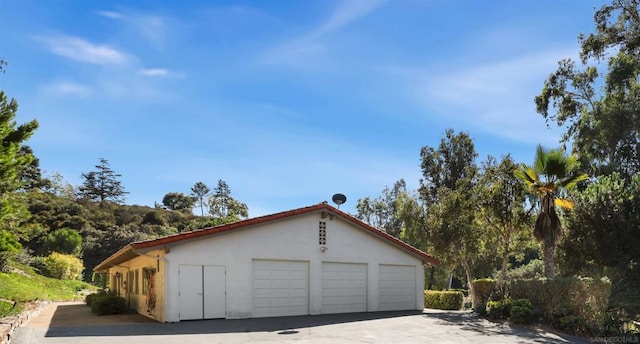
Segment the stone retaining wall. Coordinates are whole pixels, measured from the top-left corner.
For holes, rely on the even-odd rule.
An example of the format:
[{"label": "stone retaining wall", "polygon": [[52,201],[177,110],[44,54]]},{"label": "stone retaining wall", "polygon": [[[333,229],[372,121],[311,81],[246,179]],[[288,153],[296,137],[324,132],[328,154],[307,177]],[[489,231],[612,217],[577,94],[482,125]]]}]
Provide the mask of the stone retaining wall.
[{"label": "stone retaining wall", "polygon": [[38,301],[25,304],[23,312],[16,316],[12,316],[3,318],[0,318],[0,344],[11,344],[11,338],[14,333],[16,329],[41,312],[49,303],[48,301]]}]

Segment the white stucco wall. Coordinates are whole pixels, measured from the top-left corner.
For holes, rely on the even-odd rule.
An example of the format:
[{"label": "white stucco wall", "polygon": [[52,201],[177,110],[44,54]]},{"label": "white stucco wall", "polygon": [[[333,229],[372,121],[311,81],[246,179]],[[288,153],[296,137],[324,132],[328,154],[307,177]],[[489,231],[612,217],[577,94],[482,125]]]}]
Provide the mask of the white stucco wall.
[{"label": "white stucco wall", "polygon": [[[165,255],[166,290],[165,321],[171,322],[179,321],[179,281],[178,268],[180,264],[211,265],[225,266],[227,271],[226,280],[226,318],[233,319],[251,317],[252,303],[252,259],[295,260],[309,262],[309,314],[321,314],[321,292],[322,262],[367,263],[367,311],[378,311],[378,264],[412,265],[416,267],[416,309],[423,310],[423,267],[420,259],[376,236],[365,231],[338,217],[332,220],[328,217],[322,218],[320,212],[307,214],[249,228],[236,230],[230,232],[173,244]],[[321,252],[318,240],[318,231],[319,221],[326,221],[327,252]]]}]

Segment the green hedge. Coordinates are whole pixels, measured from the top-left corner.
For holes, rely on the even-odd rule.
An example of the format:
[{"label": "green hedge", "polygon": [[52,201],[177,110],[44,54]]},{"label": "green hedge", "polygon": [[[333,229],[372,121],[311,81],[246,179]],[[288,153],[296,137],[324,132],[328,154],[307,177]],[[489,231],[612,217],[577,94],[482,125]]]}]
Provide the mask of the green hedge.
[{"label": "green hedge", "polygon": [[100,292],[101,293],[87,295],[85,301],[94,313],[101,315],[122,314],[128,312],[128,308],[126,304],[126,300],[122,297],[110,293]]},{"label": "green hedge", "polygon": [[442,291],[424,290],[425,302],[425,307],[428,308],[446,310],[460,310],[462,307],[464,296],[462,292],[458,291]]},{"label": "green hedge", "polygon": [[529,279],[519,279],[508,282],[508,291],[511,298],[525,298],[530,300],[533,306],[537,309],[555,326],[564,330],[568,330],[572,328],[574,333],[578,334],[599,333],[605,321],[608,302],[611,292],[611,282],[607,279],[598,279],[574,277],[557,277],[552,279],[541,278]]},{"label": "green hedge", "polygon": [[474,292],[475,296],[476,304],[481,305],[486,305],[487,301],[488,301],[491,294],[496,288],[496,280],[489,278],[482,279],[478,279],[473,281]]}]

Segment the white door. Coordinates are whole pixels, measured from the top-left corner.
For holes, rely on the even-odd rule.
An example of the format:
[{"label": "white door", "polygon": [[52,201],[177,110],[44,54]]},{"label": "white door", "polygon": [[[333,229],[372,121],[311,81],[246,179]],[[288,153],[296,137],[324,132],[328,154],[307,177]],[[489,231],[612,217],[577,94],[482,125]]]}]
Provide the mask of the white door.
[{"label": "white door", "polygon": [[226,314],[226,272],[224,266],[204,266],[203,275],[203,297],[204,319],[225,318]]},{"label": "white door", "polygon": [[416,298],[416,266],[387,265],[379,265],[379,311],[400,310],[415,310],[417,305]]},{"label": "white door", "polygon": [[203,293],[202,284],[203,270],[201,265],[179,265],[179,314],[180,320],[184,320],[203,319]]},{"label": "white door", "polygon": [[322,265],[322,305],[321,312],[326,314],[333,313],[367,312],[367,268],[366,264],[342,263],[332,263],[324,262]]},{"label": "white door", "polygon": [[252,265],[252,290],[253,296],[252,317],[261,317],[303,315],[308,315],[308,262],[298,261],[253,260]]},{"label": "white door", "polygon": [[226,284],[225,267],[221,266],[179,265],[179,314],[180,320],[208,319],[213,318],[224,318],[226,314]]}]

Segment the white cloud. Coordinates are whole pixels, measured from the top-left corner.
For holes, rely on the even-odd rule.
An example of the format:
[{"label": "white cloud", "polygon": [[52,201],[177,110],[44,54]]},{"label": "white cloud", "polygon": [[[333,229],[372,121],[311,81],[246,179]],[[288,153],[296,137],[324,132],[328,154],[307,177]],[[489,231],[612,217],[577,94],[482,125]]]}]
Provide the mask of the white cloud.
[{"label": "white cloud", "polygon": [[62,81],[47,85],[43,88],[45,92],[57,95],[67,95],[82,96],[86,96],[92,93],[93,89],[89,86],[69,81]]},{"label": "white cloud", "polygon": [[59,36],[57,37],[51,37],[43,39],[53,53],[73,60],[77,61],[102,65],[123,65],[129,62],[130,58],[127,54],[107,45],[91,43],[81,38],[69,36]]},{"label": "white cloud", "polygon": [[401,72],[409,81],[410,95],[418,104],[441,116],[463,122],[498,136],[521,142],[538,142],[549,143],[557,141],[557,133],[552,133],[546,129],[543,118],[535,112],[534,98],[539,92],[546,77],[556,68],[558,60],[573,55],[566,50],[552,50],[487,64],[472,66],[462,69],[433,72],[425,69],[405,70]]},{"label": "white cloud", "polygon": [[163,44],[166,34],[166,26],[163,19],[159,16],[146,15],[142,16],[138,16],[131,18],[130,22],[134,25],[142,36],[150,42],[154,44],[159,45]]},{"label": "white cloud", "polygon": [[317,27],[309,32],[298,37],[291,39],[280,44],[269,50],[263,57],[262,62],[270,64],[282,64],[293,65],[308,64],[310,61],[308,57],[318,55],[326,50],[326,36],[341,29],[358,20],[370,14],[384,2],[380,0],[343,0],[327,20]]},{"label": "white cloud", "polygon": [[124,12],[119,12],[104,10],[96,12],[100,15],[112,19],[121,21],[129,25],[135,29],[139,35],[149,42],[155,45],[163,45],[166,34],[166,26],[165,21],[162,17],[155,15],[150,15],[131,12],[130,11]]},{"label": "white cloud", "polygon": [[143,76],[152,77],[164,77],[169,75],[169,71],[167,69],[161,68],[153,68],[149,69],[141,69],[138,73]]},{"label": "white cloud", "polygon": [[124,17],[124,15],[118,12],[112,11],[108,11],[102,10],[104,11],[97,11],[98,14],[105,17],[112,19],[123,19]]},{"label": "white cloud", "polygon": [[348,0],[340,3],[340,5],[327,21],[326,21],[312,33],[312,36],[320,36],[339,29],[350,24],[352,22],[371,13],[384,2],[383,1],[377,0]]}]

